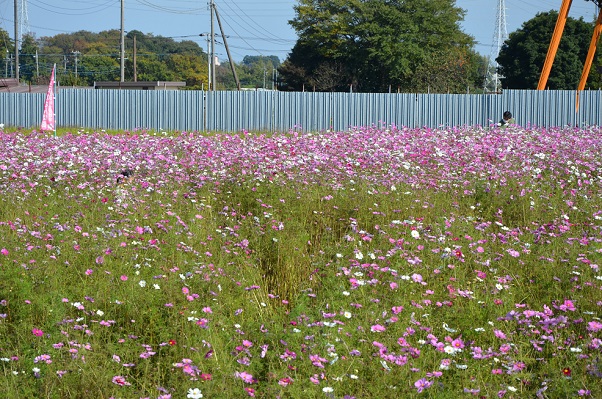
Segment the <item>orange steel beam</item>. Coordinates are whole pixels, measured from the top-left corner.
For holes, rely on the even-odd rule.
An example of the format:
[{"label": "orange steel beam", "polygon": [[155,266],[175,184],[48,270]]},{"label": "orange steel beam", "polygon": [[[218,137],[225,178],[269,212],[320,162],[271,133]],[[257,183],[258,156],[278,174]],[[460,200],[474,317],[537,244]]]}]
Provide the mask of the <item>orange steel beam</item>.
[{"label": "orange steel beam", "polygon": [[602,32],[602,9],[601,7],[598,17],[594,30],[594,31],[585,62],[581,77],[578,88],[579,91],[584,90],[586,83],[593,61],[597,46],[598,41]]},{"label": "orange steel beam", "polygon": [[579,93],[585,89],[586,82],[592,65],[597,46],[598,41],[602,32],[602,7],[600,10],[592,38],[582,73],[577,91],[576,100],[576,113],[579,108]]},{"label": "orange steel beam", "polygon": [[545,61],[540,77],[537,88],[537,90],[544,90],[546,86],[555,56],[564,30],[569,10],[573,0],[563,0],[562,5],[557,20],[555,28]]}]

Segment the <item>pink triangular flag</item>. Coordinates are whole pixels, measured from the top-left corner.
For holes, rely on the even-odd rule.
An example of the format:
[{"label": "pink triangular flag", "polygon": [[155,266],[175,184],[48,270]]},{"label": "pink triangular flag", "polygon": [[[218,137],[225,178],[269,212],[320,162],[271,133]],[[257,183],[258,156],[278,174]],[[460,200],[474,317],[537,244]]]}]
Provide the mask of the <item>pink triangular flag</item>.
[{"label": "pink triangular flag", "polygon": [[56,126],[55,125],[55,109],[54,96],[55,74],[56,64],[53,68],[45,100],[42,121],[40,129],[43,131],[54,131]]}]

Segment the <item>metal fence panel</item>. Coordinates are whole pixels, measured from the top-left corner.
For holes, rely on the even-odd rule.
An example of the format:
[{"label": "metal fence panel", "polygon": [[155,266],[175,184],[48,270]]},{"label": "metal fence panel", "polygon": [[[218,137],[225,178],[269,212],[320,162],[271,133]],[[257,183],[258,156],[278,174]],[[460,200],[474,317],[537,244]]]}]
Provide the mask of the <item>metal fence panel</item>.
[{"label": "metal fence panel", "polygon": [[[307,131],[342,130],[357,126],[373,126],[384,127],[393,125],[411,127],[487,126],[498,121],[505,110],[511,110],[518,124],[525,126],[602,126],[602,91],[581,91],[578,110],[576,91],[559,91],[508,90],[500,94],[422,94],[400,93],[343,93],[252,91],[221,91],[217,92],[187,91],[99,90],[61,89],[56,94],[57,125],[62,127],[126,130],[141,129],[192,131],[282,131],[298,129]],[[0,93],[0,124],[33,128],[40,125],[45,95],[38,93]]]}]

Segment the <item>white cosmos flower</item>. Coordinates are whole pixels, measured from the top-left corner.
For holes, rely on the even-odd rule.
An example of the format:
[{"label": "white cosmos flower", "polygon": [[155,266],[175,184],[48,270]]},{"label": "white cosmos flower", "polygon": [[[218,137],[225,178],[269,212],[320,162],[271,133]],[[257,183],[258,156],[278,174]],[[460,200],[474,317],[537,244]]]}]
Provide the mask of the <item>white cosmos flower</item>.
[{"label": "white cosmos flower", "polygon": [[416,230],[412,230],[411,232],[411,236],[415,239],[419,239],[420,237],[420,235],[418,231]]}]

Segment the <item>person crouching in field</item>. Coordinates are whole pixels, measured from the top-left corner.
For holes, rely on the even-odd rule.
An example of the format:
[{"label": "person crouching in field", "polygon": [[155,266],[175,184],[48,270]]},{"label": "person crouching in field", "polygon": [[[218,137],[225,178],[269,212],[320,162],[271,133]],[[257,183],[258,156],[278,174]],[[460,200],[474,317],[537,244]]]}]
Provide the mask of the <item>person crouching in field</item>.
[{"label": "person crouching in field", "polygon": [[134,181],[134,171],[130,169],[123,169],[119,174],[117,178],[117,186],[115,190],[115,199],[117,204],[126,209],[133,201],[134,197],[135,186],[133,188],[131,183]]},{"label": "person crouching in field", "polygon": [[510,111],[506,111],[503,113],[503,117],[497,125],[502,128],[504,128],[508,126],[510,124],[514,123],[515,121],[511,112]]}]

